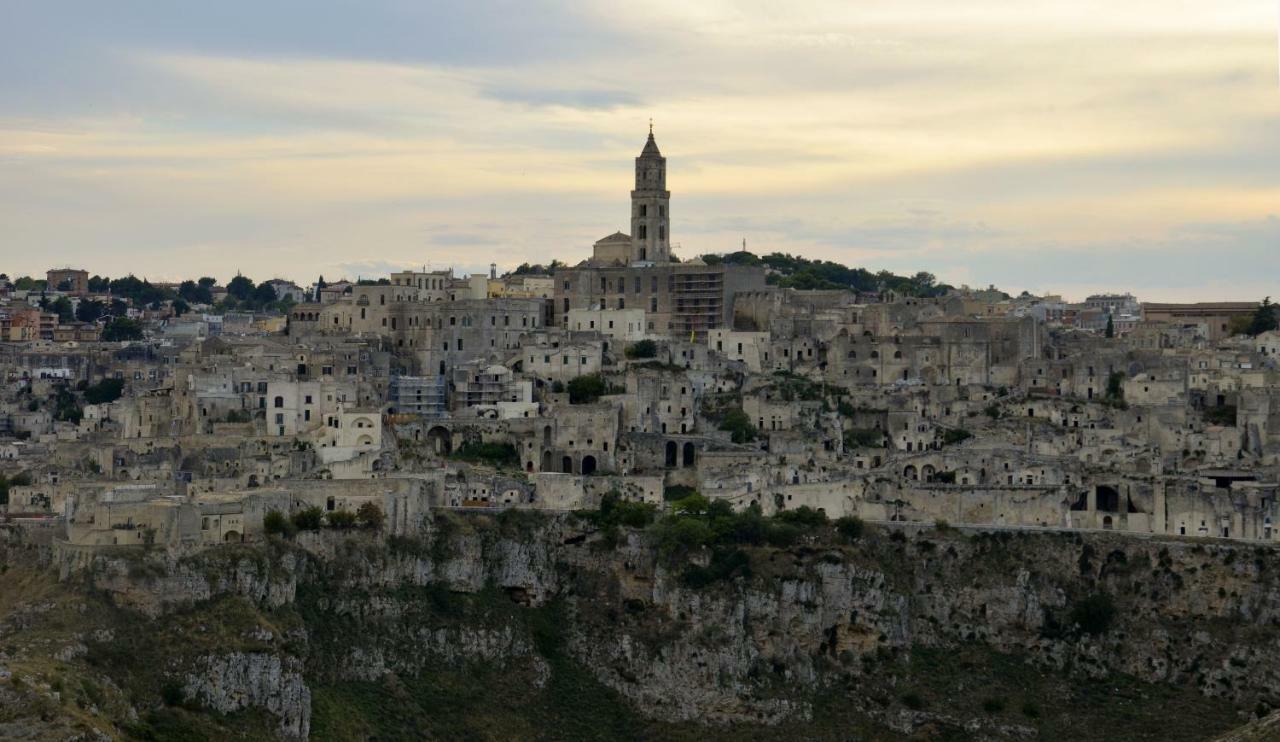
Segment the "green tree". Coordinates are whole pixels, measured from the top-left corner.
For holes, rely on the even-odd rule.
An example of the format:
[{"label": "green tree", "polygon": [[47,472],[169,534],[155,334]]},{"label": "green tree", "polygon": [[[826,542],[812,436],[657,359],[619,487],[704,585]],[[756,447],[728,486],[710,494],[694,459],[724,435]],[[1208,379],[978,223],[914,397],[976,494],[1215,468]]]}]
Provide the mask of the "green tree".
[{"label": "green tree", "polygon": [[357,515],[349,510],[336,510],[327,514],[327,523],[331,528],[340,529],[349,529],[355,527],[357,520]]},{"label": "green tree", "polygon": [[1256,336],[1265,332],[1276,330],[1280,324],[1277,320],[1276,311],[1276,306],[1271,303],[1268,295],[1258,306],[1251,318],[1246,332],[1251,336]]},{"label": "green tree", "polygon": [[356,510],[356,517],[357,521],[361,527],[376,531],[381,530],[385,521],[385,516],[381,508],[375,502],[365,502]]},{"label": "green tree", "polygon": [[269,283],[264,281],[255,287],[252,294],[253,303],[260,307],[264,307],[276,301],[278,297],[274,287]]},{"label": "green tree", "polygon": [[292,521],[298,530],[319,530],[323,524],[324,516],[324,512],[320,507],[313,506],[300,510],[292,515]]},{"label": "green tree", "polygon": [[100,404],[112,402],[122,397],[124,383],[123,379],[107,378],[87,387],[84,391],[85,401],[90,404]]},{"label": "green tree", "polygon": [[567,385],[567,390],[569,394],[569,400],[571,404],[581,404],[594,402],[607,391],[607,386],[603,378],[596,374],[591,374],[577,377],[569,381]]},{"label": "green tree", "polygon": [[106,307],[104,303],[96,300],[81,300],[76,308],[76,319],[82,322],[94,322],[106,313]]},{"label": "green tree", "polygon": [[728,411],[719,425],[720,430],[730,432],[732,442],[737,443],[744,443],[755,440],[757,433],[756,428],[751,424],[750,419],[740,407]]},{"label": "green tree", "polygon": [[1106,633],[1113,622],[1116,610],[1112,598],[1105,593],[1095,593],[1074,604],[1070,612],[1070,620],[1082,633],[1092,635],[1101,635]]},{"label": "green tree", "polygon": [[1114,338],[1115,334],[1115,329],[1113,316],[1108,312],[1106,325],[1104,334],[1106,338]]},{"label": "green tree", "polygon": [[265,532],[269,535],[277,535],[287,537],[293,536],[297,529],[292,521],[281,512],[277,510],[270,510],[264,517],[263,525]]},{"label": "green tree", "polygon": [[103,330],[101,340],[109,342],[142,340],[144,335],[141,323],[123,316],[116,316]]},{"label": "green tree", "polygon": [[250,300],[256,287],[253,280],[238,274],[229,281],[226,287],[229,296],[239,301],[246,301]]},{"label": "green tree", "polygon": [[60,323],[70,323],[75,317],[75,313],[73,304],[66,296],[61,296],[52,302],[49,307],[50,311],[57,314]]},{"label": "green tree", "polygon": [[625,356],[630,359],[651,359],[656,357],[657,353],[657,344],[652,340],[645,339],[637,342],[625,348]]}]

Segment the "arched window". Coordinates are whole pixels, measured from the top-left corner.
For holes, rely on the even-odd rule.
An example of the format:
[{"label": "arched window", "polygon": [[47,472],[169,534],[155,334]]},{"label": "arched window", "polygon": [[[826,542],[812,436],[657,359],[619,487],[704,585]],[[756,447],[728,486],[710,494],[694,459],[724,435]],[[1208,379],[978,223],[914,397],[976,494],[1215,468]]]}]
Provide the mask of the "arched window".
[{"label": "arched window", "polygon": [[274,408],[283,408],[284,404],[284,400],[282,396],[276,396],[274,399]]}]

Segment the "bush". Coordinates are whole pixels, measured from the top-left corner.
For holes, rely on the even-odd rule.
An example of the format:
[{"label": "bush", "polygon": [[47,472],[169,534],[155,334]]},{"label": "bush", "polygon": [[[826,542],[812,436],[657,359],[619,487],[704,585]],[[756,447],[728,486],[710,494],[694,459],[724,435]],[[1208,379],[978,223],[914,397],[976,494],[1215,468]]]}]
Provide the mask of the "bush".
[{"label": "bush", "polygon": [[983,700],[982,705],[983,710],[988,713],[993,714],[1002,712],[1005,707],[1005,703],[1004,699],[993,697],[991,697]]},{"label": "bush", "polygon": [[93,385],[87,386],[84,391],[84,396],[87,403],[92,404],[100,404],[112,402],[121,398],[125,381],[121,379],[104,379]]},{"label": "bush", "polygon": [[385,516],[382,510],[376,503],[370,502],[365,502],[356,511],[356,519],[361,527],[373,530],[381,530],[385,520]]},{"label": "bush", "polygon": [[913,691],[902,694],[901,699],[903,703],[907,708],[913,710],[920,710],[924,708],[925,704],[923,700],[919,694]]},{"label": "bush", "polygon": [[879,447],[883,445],[884,435],[880,430],[872,428],[851,428],[843,433],[843,441],[846,449]]},{"label": "bush", "polygon": [[775,518],[779,521],[800,527],[811,528],[822,526],[829,522],[825,511],[807,506],[802,506],[794,510],[787,510],[777,513]]},{"label": "bush", "polygon": [[742,409],[738,408],[728,411],[719,426],[719,430],[731,432],[731,440],[735,443],[744,443],[755,440],[757,432],[746,413]]},{"label": "bush", "polygon": [[591,374],[577,377],[569,381],[567,387],[570,404],[581,404],[594,402],[607,391],[607,386],[603,378],[596,374]]},{"label": "bush", "polygon": [[281,512],[277,510],[270,510],[264,517],[263,524],[265,532],[269,535],[276,535],[286,537],[291,537],[297,530],[292,521]]},{"label": "bush", "polygon": [[1070,613],[1070,619],[1082,633],[1095,636],[1105,634],[1109,629],[1114,619],[1115,611],[1113,600],[1107,593],[1096,593],[1074,604]]},{"label": "bush", "polygon": [[947,429],[942,432],[942,441],[944,445],[951,445],[960,443],[972,437],[971,433],[964,429],[959,428],[955,429]]},{"label": "bush", "polygon": [[1001,410],[999,406],[995,404],[991,404],[984,408],[984,413],[993,420],[998,420],[1001,416]]},{"label": "bush", "polygon": [[327,514],[327,523],[331,528],[340,529],[347,529],[355,527],[357,520],[356,514],[347,510],[337,510]]},{"label": "bush", "polygon": [[738,549],[716,549],[713,553],[709,564],[705,567],[694,565],[687,566],[681,576],[685,585],[692,588],[700,588],[721,580],[725,580],[737,576],[749,577],[751,573],[750,560],[746,553]]},{"label": "bush", "polygon": [[793,524],[784,522],[774,522],[768,524],[765,530],[765,539],[771,546],[782,548],[793,546],[798,542],[802,533],[801,528]]},{"label": "bush", "polygon": [[507,443],[485,443],[468,441],[461,445],[449,458],[475,463],[482,463],[497,467],[519,465],[519,455],[514,445]]},{"label": "bush", "polygon": [[837,531],[842,537],[848,541],[855,541],[863,535],[865,528],[864,522],[859,518],[855,516],[844,516],[835,520],[835,526]]},{"label": "bush", "polygon": [[294,526],[299,530],[319,530],[323,524],[324,512],[318,507],[313,506],[299,511],[293,514],[292,519]]},{"label": "bush", "polygon": [[1027,701],[1022,704],[1021,711],[1024,716],[1034,719],[1040,717],[1040,710],[1037,704],[1031,701]]},{"label": "bush", "polygon": [[679,500],[689,496],[697,494],[696,488],[686,485],[680,485],[669,485],[664,488],[664,500],[673,501]]},{"label": "bush", "polygon": [[657,346],[654,341],[645,339],[638,342],[627,347],[624,352],[627,359],[651,359],[656,357],[657,353]]}]

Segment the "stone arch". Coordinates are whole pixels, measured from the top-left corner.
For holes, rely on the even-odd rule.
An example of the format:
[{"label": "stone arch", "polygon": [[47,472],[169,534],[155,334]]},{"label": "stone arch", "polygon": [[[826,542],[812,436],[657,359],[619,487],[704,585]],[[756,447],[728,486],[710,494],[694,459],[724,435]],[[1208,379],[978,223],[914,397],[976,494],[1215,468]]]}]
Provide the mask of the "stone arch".
[{"label": "stone arch", "polygon": [[223,537],[223,543],[238,543],[243,541],[243,537],[240,532],[232,530],[225,533]]},{"label": "stone arch", "polygon": [[924,464],[921,469],[921,475],[925,482],[932,482],[936,472],[935,467],[931,464]]},{"label": "stone arch", "polygon": [[571,457],[567,455],[562,457],[561,467],[562,473],[573,473],[573,462]]},{"label": "stone arch", "polygon": [[913,464],[908,464],[903,471],[904,478],[913,481],[918,480],[918,474],[917,469]]},{"label": "stone arch", "polygon": [[597,465],[596,458],[592,455],[587,455],[581,458],[580,469],[581,474],[586,475],[592,474],[596,471]]},{"label": "stone arch", "polygon": [[691,442],[684,442],[682,449],[682,465],[685,467],[694,466],[696,454],[694,444]]},{"label": "stone arch", "polygon": [[1096,510],[1104,512],[1118,512],[1120,508],[1120,496],[1117,489],[1108,485],[1097,485],[1095,489],[1096,501]]},{"label": "stone arch", "polygon": [[1102,528],[1106,530],[1111,530],[1113,527],[1113,520],[1112,516],[1108,515],[1103,517],[1102,524]]},{"label": "stone arch", "polygon": [[665,466],[669,468],[675,467],[677,465],[678,447],[675,441],[667,441],[665,448]]},{"label": "stone arch", "polygon": [[550,450],[544,450],[542,454],[541,463],[541,471],[548,472],[546,471],[551,471],[552,465],[552,455]]}]

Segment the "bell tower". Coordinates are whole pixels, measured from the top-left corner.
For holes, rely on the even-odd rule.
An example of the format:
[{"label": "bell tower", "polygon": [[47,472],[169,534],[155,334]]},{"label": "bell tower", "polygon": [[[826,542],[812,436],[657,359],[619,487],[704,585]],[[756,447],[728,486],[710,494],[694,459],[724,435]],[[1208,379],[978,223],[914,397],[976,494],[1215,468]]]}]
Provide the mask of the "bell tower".
[{"label": "bell tower", "polygon": [[650,122],[650,130],[647,141],[639,157],[635,159],[635,188],[631,193],[631,235],[632,239],[631,262],[646,261],[658,263],[670,262],[669,231],[669,206],[670,192],[666,190],[666,161],[657,147]]}]

